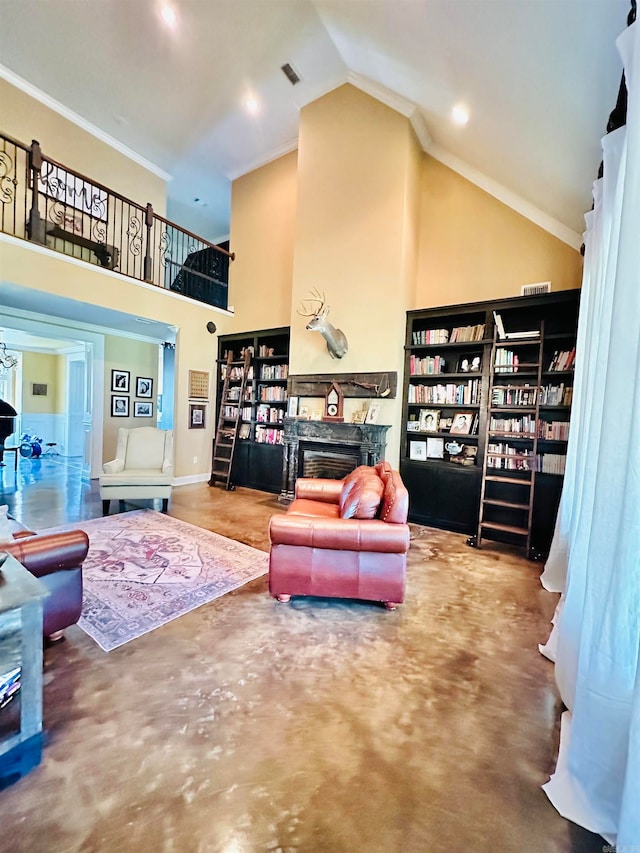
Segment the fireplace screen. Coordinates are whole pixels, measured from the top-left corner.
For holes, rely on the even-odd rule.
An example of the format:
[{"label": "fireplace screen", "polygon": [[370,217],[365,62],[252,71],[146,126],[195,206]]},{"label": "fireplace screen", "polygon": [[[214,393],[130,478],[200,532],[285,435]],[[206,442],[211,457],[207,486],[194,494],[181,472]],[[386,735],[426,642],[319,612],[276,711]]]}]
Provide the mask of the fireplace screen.
[{"label": "fireplace screen", "polygon": [[331,450],[300,446],[300,469],[299,476],[313,478],[342,479],[360,464],[360,454],[358,449],[350,448],[341,449],[333,447]]}]

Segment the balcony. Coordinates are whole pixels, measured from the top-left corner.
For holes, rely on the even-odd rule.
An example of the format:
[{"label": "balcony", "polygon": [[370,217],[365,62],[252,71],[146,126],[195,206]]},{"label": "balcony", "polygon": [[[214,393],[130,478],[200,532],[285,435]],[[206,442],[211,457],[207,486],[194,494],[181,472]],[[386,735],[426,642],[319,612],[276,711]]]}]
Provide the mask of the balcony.
[{"label": "balcony", "polygon": [[224,309],[228,308],[228,268],[234,254],[189,232],[155,213],[150,203],[142,206],[43,154],[37,141],[28,146],[0,133],[0,231],[38,244],[93,265],[112,270],[130,278],[181,294],[196,301]]}]

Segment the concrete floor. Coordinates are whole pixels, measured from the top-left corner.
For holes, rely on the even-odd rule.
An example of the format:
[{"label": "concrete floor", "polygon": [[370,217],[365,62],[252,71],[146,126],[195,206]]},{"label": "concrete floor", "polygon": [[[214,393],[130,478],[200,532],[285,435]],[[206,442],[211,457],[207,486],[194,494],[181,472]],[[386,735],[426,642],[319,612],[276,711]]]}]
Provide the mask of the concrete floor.
[{"label": "concrete floor", "polygon": [[[65,641],[46,650],[44,705],[48,741],[41,766],[0,794],[0,850],[30,853],[125,851],[176,853],[355,853],[422,853],[428,851],[539,853],[602,851],[604,841],[562,819],[539,788],[554,767],[560,707],[551,665],[536,649],[546,638],[556,598],[539,587],[540,568],[505,548],[469,549],[463,536],[412,525],[406,604],[393,613],[371,603],[300,598],[285,606],[268,597],[266,576],[108,654],[76,626],[68,629]],[[17,517],[37,529],[102,514],[96,486],[81,485],[56,458],[42,461],[38,473],[26,459],[13,486],[5,468],[1,499]],[[242,489],[229,493],[201,484],[174,489],[170,515],[268,550],[267,524],[271,513],[282,511],[273,495]]]}]

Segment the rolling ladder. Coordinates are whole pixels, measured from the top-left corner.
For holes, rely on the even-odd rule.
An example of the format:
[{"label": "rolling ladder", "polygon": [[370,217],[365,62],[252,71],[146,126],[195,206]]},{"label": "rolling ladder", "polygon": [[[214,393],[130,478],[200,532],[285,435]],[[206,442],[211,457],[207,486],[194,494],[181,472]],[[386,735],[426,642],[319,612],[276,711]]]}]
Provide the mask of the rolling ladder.
[{"label": "rolling ladder", "polygon": [[[531,542],[534,496],[535,490],[539,415],[543,354],[543,328],[538,339],[499,339],[496,328],[491,352],[488,419],[486,423],[484,459],[482,474],[479,517],[477,535],[468,543],[480,548],[483,536],[491,532],[506,534],[509,542],[520,541],[530,559],[534,559]],[[522,433],[492,429],[491,424],[493,416],[518,416],[529,415],[533,422],[533,433]],[[536,350],[535,362],[519,360],[518,368],[510,370],[496,361],[500,350],[510,349],[523,352],[530,359],[535,346]],[[530,404],[496,402],[495,389],[499,389],[497,396],[521,393],[528,390],[536,394]],[[496,441],[512,442],[521,453],[489,452],[489,444]],[[489,466],[489,457],[494,460],[519,460],[523,467],[510,473],[510,468]],[[531,383],[504,383],[509,376],[531,378]],[[524,467],[524,460],[528,460],[528,468]]]},{"label": "rolling ladder", "polygon": [[[233,361],[233,351],[228,353],[225,368],[225,372],[213,452],[211,477],[209,483],[210,487],[220,483],[224,484],[225,489],[231,491],[236,488],[231,481],[231,474],[235,448],[237,442],[242,410],[245,400],[245,390],[247,385],[251,358],[251,352],[248,348],[244,353],[243,360]],[[237,378],[236,370],[240,371],[240,383],[231,385],[231,381],[236,382]]]}]

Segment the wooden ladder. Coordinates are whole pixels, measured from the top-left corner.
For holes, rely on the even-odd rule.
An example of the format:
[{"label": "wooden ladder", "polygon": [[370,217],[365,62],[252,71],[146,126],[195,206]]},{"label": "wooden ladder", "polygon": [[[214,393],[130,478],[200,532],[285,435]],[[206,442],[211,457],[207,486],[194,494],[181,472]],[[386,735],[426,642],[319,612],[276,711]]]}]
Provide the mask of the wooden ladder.
[{"label": "wooden ladder", "polygon": [[[219,483],[223,483],[226,490],[232,491],[236,488],[231,481],[232,464],[240,426],[242,409],[245,402],[245,391],[247,384],[252,352],[247,348],[241,361],[233,361],[233,351],[228,352],[216,431],[213,450],[212,467],[209,485],[213,486]],[[240,384],[231,385],[232,381],[237,381],[236,377],[232,378],[235,368],[241,369]]]},{"label": "wooden ladder", "polygon": [[[541,326],[539,339],[525,339],[500,340],[496,328],[491,352],[488,417],[486,423],[484,457],[482,474],[479,518],[476,538],[471,544],[480,548],[484,531],[501,532],[521,540],[528,557],[532,558],[531,538],[536,475],[536,467],[539,423],[540,393],[542,378],[543,346],[543,329]],[[517,348],[538,344],[537,361],[519,367],[535,373],[535,404],[528,406],[504,406],[494,405],[494,387],[524,388],[524,385],[505,386],[504,379],[507,372],[496,368],[496,352],[500,349],[510,347]],[[510,454],[489,453],[489,443],[496,438],[508,444],[509,439],[521,442],[524,449],[531,452],[527,457],[530,467],[521,471],[524,476],[508,475],[508,470],[488,466],[488,457],[508,459]],[[501,433],[491,429],[491,420],[494,413],[506,414],[508,411],[512,416],[530,414],[535,422],[533,435],[519,435],[515,433]],[[496,507],[505,510],[505,521],[501,522],[490,520],[491,509]],[[507,523],[506,518],[511,512],[514,516],[513,523]],[[491,497],[487,497],[487,483],[491,484]],[[505,486],[508,494],[499,496]]]}]

